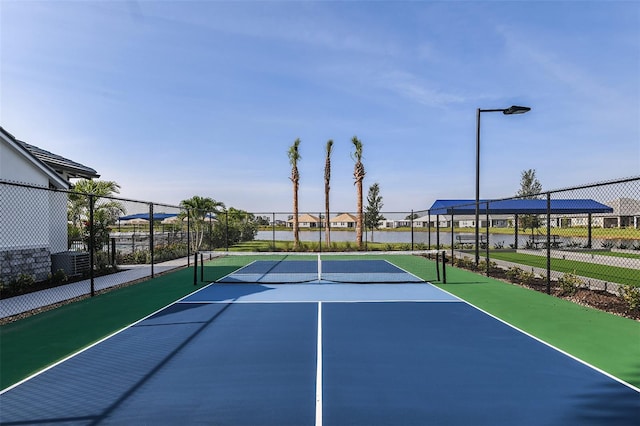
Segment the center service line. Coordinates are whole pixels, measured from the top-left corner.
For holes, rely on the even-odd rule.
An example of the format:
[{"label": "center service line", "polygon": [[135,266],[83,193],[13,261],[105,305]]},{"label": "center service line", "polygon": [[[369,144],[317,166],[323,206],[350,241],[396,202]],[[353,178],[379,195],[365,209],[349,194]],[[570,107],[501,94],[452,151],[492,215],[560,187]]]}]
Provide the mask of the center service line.
[{"label": "center service line", "polygon": [[318,302],[317,337],[317,359],[316,382],[316,419],[315,426],[322,426],[322,302]]}]

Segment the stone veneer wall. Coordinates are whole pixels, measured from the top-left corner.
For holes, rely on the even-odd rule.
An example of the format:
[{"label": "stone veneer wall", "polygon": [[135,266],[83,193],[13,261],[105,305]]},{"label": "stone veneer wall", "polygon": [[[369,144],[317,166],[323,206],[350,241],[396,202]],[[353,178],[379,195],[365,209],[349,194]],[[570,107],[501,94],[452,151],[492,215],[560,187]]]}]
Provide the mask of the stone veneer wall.
[{"label": "stone veneer wall", "polygon": [[42,247],[40,248],[29,248],[6,250],[0,251],[0,281],[7,283],[17,278],[22,274],[27,274],[33,276],[36,282],[46,280],[51,272],[51,256],[49,248]]}]

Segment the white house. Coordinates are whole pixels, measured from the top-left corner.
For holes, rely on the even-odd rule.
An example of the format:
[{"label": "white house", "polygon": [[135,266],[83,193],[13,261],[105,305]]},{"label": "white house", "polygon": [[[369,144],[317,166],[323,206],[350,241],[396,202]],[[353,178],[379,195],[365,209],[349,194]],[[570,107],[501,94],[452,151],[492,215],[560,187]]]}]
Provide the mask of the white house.
[{"label": "white house", "polygon": [[[320,226],[320,218],[313,215],[307,214],[306,213],[298,216],[298,226],[301,228],[316,228]],[[287,221],[287,226],[293,227],[293,217]]]},{"label": "white house", "polygon": [[336,216],[330,220],[331,226],[333,228],[355,228],[357,219],[354,215],[347,213],[343,213]]},{"label": "white house", "polygon": [[3,128],[0,129],[0,280],[7,283],[22,274],[29,274],[37,280],[45,280],[51,271],[52,255],[68,252],[67,226],[67,191],[70,187],[69,179],[75,177],[93,178],[100,176],[92,169],[18,140]]}]

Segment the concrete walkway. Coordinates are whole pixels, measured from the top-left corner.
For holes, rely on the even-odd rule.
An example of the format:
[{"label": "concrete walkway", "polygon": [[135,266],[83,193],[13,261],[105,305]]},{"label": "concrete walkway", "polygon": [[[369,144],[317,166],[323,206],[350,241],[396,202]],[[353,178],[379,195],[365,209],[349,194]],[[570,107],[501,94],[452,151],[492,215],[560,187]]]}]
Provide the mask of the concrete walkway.
[{"label": "concrete walkway", "polygon": [[[0,318],[4,318],[65,301],[74,298],[90,294],[91,290],[90,279],[81,281],[1,300],[0,305]],[[138,280],[151,277],[151,264],[144,265],[128,265],[120,266],[121,271],[113,274],[94,278],[94,288],[96,292],[105,289]],[[154,275],[187,266],[187,257],[159,263],[153,265]]]}]

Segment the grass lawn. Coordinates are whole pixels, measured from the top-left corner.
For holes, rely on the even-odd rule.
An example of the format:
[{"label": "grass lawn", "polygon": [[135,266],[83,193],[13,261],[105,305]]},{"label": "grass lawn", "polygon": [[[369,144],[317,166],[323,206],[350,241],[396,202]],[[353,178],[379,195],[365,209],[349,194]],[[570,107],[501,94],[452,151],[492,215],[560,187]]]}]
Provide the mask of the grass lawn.
[{"label": "grass lawn", "polygon": [[[551,258],[551,269],[555,271],[566,273],[574,273],[577,275],[616,283],[636,286],[640,286],[640,274],[635,269],[603,265],[570,260]],[[504,252],[492,251],[490,254],[490,259],[497,259],[543,269],[547,267],[547,261],[546,257],[512,252]]]}]

